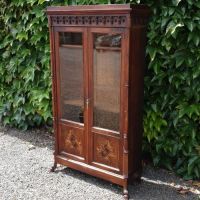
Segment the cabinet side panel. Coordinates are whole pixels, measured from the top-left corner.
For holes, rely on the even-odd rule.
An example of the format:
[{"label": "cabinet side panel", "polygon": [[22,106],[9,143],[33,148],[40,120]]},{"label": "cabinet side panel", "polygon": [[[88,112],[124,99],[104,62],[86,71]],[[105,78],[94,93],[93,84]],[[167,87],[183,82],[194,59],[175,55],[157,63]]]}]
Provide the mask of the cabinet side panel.
[{"label": "cabinet side panel", "polygon": [[139,178],[141,174],[142,165],[141,164],[142,140],[143,130],[143,107],[144,85],[144,75],[145,59],[146,29],[144,26],[136,26],[131,29],[130,56],[129,85],[129,142],[129,178],[132,179]]},{"label": "cabinet side panel", "polygon": [[58,153],[58,144],[57,139],[58,129],[57,112],[57,100],[56,95],[57,97],[56,90],[56,78],[55,61],[55,46],[54,33],[54,29],[51,25],[51,23],[50,16],[48,16],[49,33],[50,45],[50,49],[51,55],[50,53],[51,68],[52,86],[52,102],[53,120],[53,127],[55,138],[55,150],[54,155],[57,155]]}]

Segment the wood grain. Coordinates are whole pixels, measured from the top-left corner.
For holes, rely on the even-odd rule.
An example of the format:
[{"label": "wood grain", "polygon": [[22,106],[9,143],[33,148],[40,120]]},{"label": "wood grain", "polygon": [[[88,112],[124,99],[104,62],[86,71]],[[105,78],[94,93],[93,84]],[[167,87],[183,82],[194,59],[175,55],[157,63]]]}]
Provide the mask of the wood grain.
[{"label": "wood grain", "polygon": [[[58,163],[109,181],[123,186],[124,199],[128,199],[128,183],[140,178],[142,168],[141,163],[142,137],[143,129],[142,125],[143,91],[145,60],[146,28],[147,23],[150,12],[147,6],[128,5],[71,6],[55,7],[48,7],[46,11],[48,15],[51,47],[51,54],[53,102],[54,127],[55,137],[55,151],[54,155],[55,161],[54,167]],[[82,33],[82,45],[72,42],[60,44],[60,32],[64,36],[68,33]],[[78,117],[76,121],[69,117],[64,117],[64,113],[71,111],[66,105],[70,105],[74,110],[77,107],[82,109],[82,123]],[[114,34],[119,34],[120,40],[113,47],[109,38]],[[105,35],[106,41],[101,41],[101,36],[95,44],[95,34]],[[94,113],[98,111],[100,113],[95,120]],[[103,123],[98,123],[101,119]]]}]

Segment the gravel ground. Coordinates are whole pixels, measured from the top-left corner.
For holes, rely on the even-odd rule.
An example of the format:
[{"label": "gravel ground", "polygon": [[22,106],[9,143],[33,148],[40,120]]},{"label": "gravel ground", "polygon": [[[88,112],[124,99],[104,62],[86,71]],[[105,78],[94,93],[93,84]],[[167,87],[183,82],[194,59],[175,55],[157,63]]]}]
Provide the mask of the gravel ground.
[{"label": "gravel ground", "polygon": [[[53,136],[43,130],[32,130],[24,132],[14,129],[7,129],[0,127],[0,200],[64,200],[62,199],[71,200],[69,199],[78,200],[100,200],[123,200],[121,187],[79,172],[65,167],[59,166],[55,173],[50,173],[49,170],[53,164]],[[144,168],[142,182],[129,187],[130,199],[139,200],[183,200],[200,200],[200,189],[191,185],[193,184],[184,181],[176,176],[174,174],[162,169],[156,169],[149,166]],[[180,194],[177,189],[182,187],[190,191],[186,194]]]}]

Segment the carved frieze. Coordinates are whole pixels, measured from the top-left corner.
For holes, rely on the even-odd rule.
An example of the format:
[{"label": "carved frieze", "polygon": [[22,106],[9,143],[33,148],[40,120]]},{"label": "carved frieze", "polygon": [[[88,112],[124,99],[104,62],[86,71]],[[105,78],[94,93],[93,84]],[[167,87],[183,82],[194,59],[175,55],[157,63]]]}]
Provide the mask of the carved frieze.
[{"label": "carved frieze", "polygon": [[96,26],[119,27],[123,27],[127,26],[128,21],[127,20],[127,16],[125,15],[116,15],[118,16],[112,15],[75,15],[77,16],[71,15],[55,15],[51,16],[51,25],[54,26]]}]

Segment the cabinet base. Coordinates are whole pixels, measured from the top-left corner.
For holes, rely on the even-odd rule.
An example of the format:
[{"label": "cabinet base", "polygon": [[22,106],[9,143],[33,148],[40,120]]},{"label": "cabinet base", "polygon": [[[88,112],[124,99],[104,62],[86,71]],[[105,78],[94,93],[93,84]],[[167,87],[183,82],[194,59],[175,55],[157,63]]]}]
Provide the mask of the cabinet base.
[{"label": "cabinet base", "polygon": [[140,178],[141,172],[138,172],[131,174],[130,179],[129,181],[128,178],[122,175],[113,173],[96,167],[89,165],[85,163],[70,159],[67,158],[60,155],[56,155],[58,156],[55,156],[55,161],[53,166],[51,170],[52,172],[56,170],[57,164],[60,164],[73,169],[83,172],[96,177],[106,180],[115,184],[119,185],[123,187],[123,196],[125,200],[127,200],[129,199],[128,188],[128,183],[132,184],[133,180],[140,180]]},{"label": "cabinet base", "polygon": [[55,163],[57,163],[68,167],[82,172],[86,173],[95,177],[97,177],[106,180],[115,184],[123,186],[127,184],[127,178],[122,175],[111,172],[89,165],[85,163],[74,160],[58,155],[56,156],[55,157]]}]

